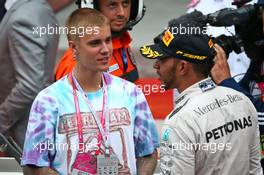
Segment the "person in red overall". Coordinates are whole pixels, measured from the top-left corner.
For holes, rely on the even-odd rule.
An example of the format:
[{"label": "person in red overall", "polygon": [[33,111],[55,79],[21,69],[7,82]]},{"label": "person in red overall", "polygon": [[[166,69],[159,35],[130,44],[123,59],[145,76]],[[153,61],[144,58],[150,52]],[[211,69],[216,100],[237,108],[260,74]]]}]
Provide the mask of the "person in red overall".
[{"label": "person in red overall", "polygon": [[[131,29],[136,24],[143,18],[145,10],[143,0],[131,1],[133,0],[113,0],[109,1],[101,0],[77,0],[75,4],[78,4],[79,8],[94,8],[102,12],[110,21],[110,23],[112,34],[113,54],[109,64],[109,68],[108,72],[113,75],[118,76],[127,80],[131,82],[138,80],[139,76],[135,61],[132,55],[130,48],[130,44],[132,40],[127,30]],[[69,73],[77,63],[73,56],[73,52],[69,47],[65,54],[63,55],[58,64],[55,71],[55,76],[56,80],[58,80]]]}]

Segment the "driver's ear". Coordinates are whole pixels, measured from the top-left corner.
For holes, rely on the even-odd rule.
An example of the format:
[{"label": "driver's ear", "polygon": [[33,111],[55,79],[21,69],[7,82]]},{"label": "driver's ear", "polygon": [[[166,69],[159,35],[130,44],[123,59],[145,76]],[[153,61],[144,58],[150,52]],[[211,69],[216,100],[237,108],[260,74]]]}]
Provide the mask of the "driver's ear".
[{"label": "driver's ear", "polygon": [[181,75],[186,75],[188,72],[190,68],[191,64],[190,64],[186,61],[185,60],[181,60],[177,63],[176,64],[176,69],[178,70],[178,74]]}]

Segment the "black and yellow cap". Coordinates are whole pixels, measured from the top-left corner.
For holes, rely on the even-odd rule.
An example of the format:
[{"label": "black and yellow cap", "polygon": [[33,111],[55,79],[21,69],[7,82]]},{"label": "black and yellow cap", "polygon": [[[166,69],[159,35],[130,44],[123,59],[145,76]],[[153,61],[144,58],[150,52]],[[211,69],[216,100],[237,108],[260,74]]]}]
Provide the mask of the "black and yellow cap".
[{"label": "black and yellow cap", "polygon": [[168,57],[174,57],[178,59],[182,59],[194,63],[201,63],[212,62],[216,54],[216,53],[213,47],[213,42],[211,37],[205,34],[181,34],[173,33],[173,26],[169,26],[169,28],[157,37],[154,40],[154,44],[150,45],[145,45],[140,48],[140,51],[143,56],[149,59],[162,59]]}]

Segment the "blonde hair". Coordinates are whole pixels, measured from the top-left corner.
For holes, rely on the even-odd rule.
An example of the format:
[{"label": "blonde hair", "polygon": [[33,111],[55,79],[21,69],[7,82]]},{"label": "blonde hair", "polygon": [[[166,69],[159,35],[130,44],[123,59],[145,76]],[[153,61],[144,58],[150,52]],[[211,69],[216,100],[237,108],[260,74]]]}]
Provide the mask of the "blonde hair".
[{"label": "blonde hair", "polygon": [[[87,8],[81,8],[72,12],[70,16],[67,19],[66,23],[66,27],[68,30],[67,35],[68,41],[78,41],[80,36],[78,33],[79,29],[81,28],[87,30],[89,27],[89,31],[94,30],[97,28],[102,27],[106,25],[109,25],[109,21],[102,13],[95,9]],[[75,32],[71,32],[74,30],[75,30]],[[87,32],[86,30],[86,34],[88,34]]]}]

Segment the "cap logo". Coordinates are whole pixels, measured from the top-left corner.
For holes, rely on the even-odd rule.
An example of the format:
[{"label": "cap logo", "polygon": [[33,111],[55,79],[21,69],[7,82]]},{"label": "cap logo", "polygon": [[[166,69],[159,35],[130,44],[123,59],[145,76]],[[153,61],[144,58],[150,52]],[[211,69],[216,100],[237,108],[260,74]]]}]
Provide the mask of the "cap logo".
[{"label": "cap logo", "polygon": [[153,58],[153,59],[157,57],[161,56],[163,55],[156,51],[153,51],[150,47],[146,46],[144,46],[140,48],[142,55],[146,56],[148,58]]},{"label": "cap logo", "polygon": [[177,51],[176,54],[178,54],[182,55],[184,53],[181,51]]},{"label": "cap logo", "polygon": [[203,56],[195,55],[189,53],[185,53],[181,51],[176,51],[177,56],[178,55],[182,55],[184,57],[197,60],[203,60],[207,58],[207,56]]},{"label": "cap logo", "polygon": [[170,31],[168,30],[167,30],[164,35],[162,39],[165,45],[168,47],[171,42],[174,38],[174,37]]},{"label": "cap logo", "polygon": [[187,53],[185,53],[184,52],[183,57],[186,57],[192,59],[199,60],[203,60],[207,58],[207,56],[203,56],[195,55]]}]

